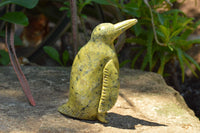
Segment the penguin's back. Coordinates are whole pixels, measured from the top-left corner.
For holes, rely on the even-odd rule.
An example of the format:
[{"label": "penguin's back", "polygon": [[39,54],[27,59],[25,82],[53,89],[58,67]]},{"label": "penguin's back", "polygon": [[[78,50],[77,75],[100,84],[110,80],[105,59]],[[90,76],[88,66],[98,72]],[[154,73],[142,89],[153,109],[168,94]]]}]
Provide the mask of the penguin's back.
[{"label": "penguin's back", "polygon": [[83,119],[95,119],[97,114],[100,98],[102,90],[103,74],[103,69],[106,63],[112,58],[115,62],[117,67],[118,65],[118,59],[117,59],[115,51],[107,45],[103,44],[95,44],[92,42],[88,42],[85,46],[81,48],[81,49],[76,56],[73,63],[71,72],[70,83],[70,90],[69,99],[66,105],[64,106],[68,107],[64,110],[68,110],[68,114],[67,115],[78,118]]}]

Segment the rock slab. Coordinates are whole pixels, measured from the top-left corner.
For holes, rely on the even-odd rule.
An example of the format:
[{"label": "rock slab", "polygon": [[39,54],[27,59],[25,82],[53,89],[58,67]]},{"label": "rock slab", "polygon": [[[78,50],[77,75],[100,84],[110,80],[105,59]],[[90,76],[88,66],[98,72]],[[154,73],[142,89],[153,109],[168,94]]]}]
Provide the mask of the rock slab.
[{"label": "rock slab", "polygon": [[148,133],[152,132],[157,133],[175,133],[200,133],[200,120],[195,116],[193,111],[188,108],[180,94],[172,88],[168,86],[160,75],[149,72],[143,72],[138,70],[122,69],[120,71],[120,84],[121,84],[119,96],[116,104],[108,113],[109,124],[103,124],[96,121],[88,121],[75,119],[61,115],[57,110],[58,107],[67,101],[69,86],[70,68],[58,67],[23,67],[23,71],[27,77],[34,98],[36,102],[36,106],[34,107],[30,106],[22,91],[21,87],[15,74],[12,67],[0,67],[0,133],[64,133],[68,132],[77,133],[81,132],[86,133],[100,132],[101,133],[111,132],[120,133]]}]

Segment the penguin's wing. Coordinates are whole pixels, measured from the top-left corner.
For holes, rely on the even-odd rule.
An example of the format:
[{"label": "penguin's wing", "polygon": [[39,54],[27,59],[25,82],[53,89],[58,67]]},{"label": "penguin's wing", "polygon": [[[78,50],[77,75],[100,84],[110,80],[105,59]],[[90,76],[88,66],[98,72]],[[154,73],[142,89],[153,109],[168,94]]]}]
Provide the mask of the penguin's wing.
[{"label": "penguin's wing", "polygon": [[105,65],[105,66],[103,70],[103,79],[102,90],[99,105],[98,109],[98,113],[104,113],[106,112],[113,107],[117,99],[119,91],[119,74],[118,70],[115,65],[112,59]]}]

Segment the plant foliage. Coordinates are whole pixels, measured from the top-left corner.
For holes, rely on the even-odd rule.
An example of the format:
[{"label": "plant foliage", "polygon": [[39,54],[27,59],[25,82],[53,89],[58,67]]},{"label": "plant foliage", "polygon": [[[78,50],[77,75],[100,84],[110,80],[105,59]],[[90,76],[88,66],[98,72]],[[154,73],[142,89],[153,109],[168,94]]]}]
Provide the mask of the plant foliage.
[{"label": "plant foliage", "polygon": [[27,26],[29,24],[28,19],[25,15],[24,13],[20,12],[9,12],[0,17],[0,20],[3,20],[7,22],[18,24],[25,26]]},{"label": "plant foliage", "polygon": [[[85,6],[95,3],[102,5],[106,5],[113,6],[119,9],[122,13],[125,18],[137,18],[138,22],[131,30],[133,35],[126,39],[126,43],[131,43],[139,45],[136,56],[131,60],[126,60],[121,63],[119,67],[123,67],[126,63],[131,62],[131,67],[134,68],[137,60],[144,56],[142,63],[140,68],[143,70],[148,68],[150,71],[155,70],[155,67],[158,66],[157,71],[159,74],[164,75],[165,69],[166,64],[172,62],[176,60],[179,61],[180,67],[182,71],[182,81],[184,81],[185,70],[185,66],[188,66],[192,71],[194,75],[198,75],[192,69],[190,65],[192,62],[199,71],[200,67],[185,51],[189,49],[192,45],[196,43],[200,43],[200,39],[194,40],[187,40],[188,36],[195,30],[200,23],[200,21],[196,22],[193,21],[193,18],[189,18],[181,11],[177,9],[171,9],[172,3],[177,0],[171,0],[171,4],[168,0],[150,0],[152,1],[144,0],[133,0],[129,1],[121,0],[122,1],[114,0],[100,0],[102,1],[94,0],[78,0],[78,15],[83,17],[82,11]],[[65,5],[69,5],[69,3],[65,3]],[[70,9],[66,7],[62,9]]]},{"label": "plant foliage", "polygon": [[44,46],[43,48],[46,54],[48,54],[51,58],[57,62],[62,66],[66,66],[66,65],[69,60],[69,54],[67,50],[64,51],[62,55],[62,61],[60,60],[60,56],[58,52],[55,48],[48,46]]},{"label": "plant foliage", "polygon": [[[22,12],[8,12],[4,14],[0,17],[0,20],[2,20],[9,23],[17,24],[21,25],[26,26],[29,24],[27,16]],[[30,8],[28,9],[34,8],[37,4],[39,0],[1,0],[0,3],[0,7],[5,6],[9,4],[14,4],[25,7],[26,8]],[[0,50],[0,64],[5,65],[9,64],[10,60],[9,58],[9,54],[5,51],[4,50]],[[14,38],[15,42],[15,45],[22,45],[22,42],[19,37],[15,36]],[[0,32],[0,36],[5,37],[5,33],[6,32],[2,31]]]},{"label": "plant foliage", "polygon": [[37,4],[39,0],[1,0],[0,2],[0,6],[4,6],[8,4],[14,4],[25,7],[26,8],[30,8],[28,9],[34,8]]},{"label": "plant foliage", "polygon": [[[136,60],[140,59],[139,57],[145,53],[141,67],[142,71],[143,70],[148,67],[150,71],[154,69],[155,65],[156,64],[160,65],[156,71],[162,75],[164,74],[165,66],[168,63],[174,61],[174,59],[178,59],[182,72],[182,81],[184,81],[185,69],[185,65],[189,67],[192,71],[194,75],[198,75],[192,69],[190,65],[192,62],[199,71],[200,67],[185,51],[189,49],[192,45],[196,43],[200,43],[200,39],[194,40],[187,40],[188,36],[194,31],[199,24],[199,21],[195,23],[193,22],[193,18],[189,18],[181,11],[177,9],[171,9],[167,2],[163,0],[153,0],[148,2],[151,8],[151,10],[143,0],[133,0],[125,4],[123,2],[119,3],[113,0],[109,0],[114,6],[118,8],[124,13],[123,15],[128,17],[137,18],[139,22],[131,29],[133,34],[136,36],[135,38],[131,37],[126,39],[126,43],[135,43],[141,45],[137,50],[137,54],[132,60],[132,68],[134,68]],[[153,28],[155,28],[155,33],[153,33]],[[175,3],[175,0],[170,1]],[[152,11],[153,16],[150,15]],[[154,20],[152,24],[152,19]]]},{"label": "plant foliage", "polygon": [[9,55],[6,51],[2,50],[0,50],[0,64],[4,65],[8,65],[10,61],[9,56]]}]

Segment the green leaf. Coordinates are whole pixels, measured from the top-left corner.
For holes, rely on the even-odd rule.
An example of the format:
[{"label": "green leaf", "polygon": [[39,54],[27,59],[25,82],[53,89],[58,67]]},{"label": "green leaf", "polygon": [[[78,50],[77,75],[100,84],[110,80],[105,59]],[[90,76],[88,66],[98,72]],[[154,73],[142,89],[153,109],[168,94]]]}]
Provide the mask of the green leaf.
[{"label": "green leaf", "polygon": [[15,35],[14,38],[14,45],[17,46],[22,46],[23,44],[23,43],[19,36]]},{"label": "green leaf", "polygon": [[[176,36],[182,32],[182,30],[183,32],[185,28],[186,29],[187,24],[188,24],[194,19],[191,18],[189,19],[185,19],[182,23],[176,22],[174,25],[173,29],[174,29],[170,37],[170,39],[175,36]],[[187,34],[186,33],[186,35],[187,35]]]},{"label": "green leaf", "polygon": [[165,41],[165,35],[161,32],[162,31],[156,30],[156,34],[164,41]]},{"label": "green leaf", "polygon": [[0,2],[0,6],[4,6],[8,4],[14,4],[22,6],[30,9],[35,7],[37,4],[39,0],[3,0]]},{"label": "green leaf", "polygon": [[171,43],[167,43],[167,45],[171,52],[172,50],[173,52],[173,48],[172,45],[169,44]]},{"label": "green leaf", "polygon": [[177,9],[172,9],[170,10],[165,12],[165,14],[169,14],[167,15],[172,14],[179,12],[178,13],[184,14],[181,10]]},{"label": "green leaf", "polygon": [[142,63],[141,70],[144,70],[146,67],[147,66],[149,57],[146,55],[144,58],[143,62]]},{"label": "green leaf", "polygon": [[5,14],[1,17],[0,18],[0,19],[5,21],[8,22],[18,24],[25,26],[27,26],[29,24],[28,19],[22,12],[9,12]]},{"label": "green leaf", "polygon": [[69,10],[69,8],[67,7],[63,7],[59,8],[60,11]]},{"label": "green leaf", "polygon": [[129,60],[125,60],[119,64],[119,68],[121,68],[125,65],[131,61]]},{"label": "green leaf", "polygon": [[[14,45],[19,46],[23,45],[22,41],[19,36],[15,35],[14,38]],[[1,31],[0,34],[1,37],[5,37],[5,31]]]},{"label": "green leaf", "polygon": [[141,17],[141,13],[139,12],[139,8],[127,7],[125,8],[123,8],[122,11],[132,16],[133,17],[139,17],[137,18]]},{"label": "green leaf", "polygon": [[85,19],[87,19],[87,15],[83,14],[81,14],[81,17]]},{"label": "green leaf", "polygon": [[9,55],[6,51],[2,50],[0,50],[0,64],[4,65],[8,65],[10,61],[9,56]]},{"label": "green leaf", "polygon": [[184,82],[185,74],[184,66],[183,57],[183,53],[181,49],[180,48],[176,48],[177,52],[178,59],[180,64],[182,75],[182,82]]},{"label": "green leaf", "polygon": [[160,66],[158,70],[158,73],[162,75],[163,75],[164,69],[166,63],[166,59],[165,56],[161,56],[160,60],[161,60]]},{"label": "green leaf", "polygon": [[47,53],[53,60],[57,61],[60,65],[63,65],[61,61],[60,62],[59,54],[56,49],[53,49],[55,48],[48,46],[47,46],[43,47],[43,48],[46,54]]},{"label": "green leaf", "polygon": [[188,24],[194,19],[192,18],[190,18],[186,20],[182,23],[182,27],[184,27]]},{"label": "green leaf", "polygon": [[[140,23],[137,23],[137,24],[133,26],[134,31],[136,36],[138,36],[142,33],[142,29]],[[131,27],[131,29],[132,29],[132,28]]]},{"label": "green leaf", "polygon": [[88,5],[86,4],[90,4],[92,0],[85,0],[84,3],[84,4]]},{"label": "green leaf", "polygon": [[147,43],[147,53],[149,65],[149,68],[151,71],[152,67],[152,55],[153,57],[152,48],[153,34],[154,33],[150,33],[148,34]]},{"label": "green leaf", "polygon": [[[70,2],[69,1],[65,1],[64,4],[65,5],[69,7],[70,6]],[[63,2],[63,0],[60,1]]]},{"label": "green leaf", "polygon": [[189,29],[185,29],[187,30],[183,31],[183,33],[181,33],[180,37],[183,39],[187,39],[189,35],[191,35],[193,31],[194,30]]},{"label": "green leaf", "polygon": [[178,35],[179,34],[180,34],[183,29],[181,28],[178,29],[173,32],[172,33],[170,37],[171,38]]},{"label": "green leaf", "polygon": [[168,42],[169,41],[170,31],[168,28],[162,25],[159,25],[159,27],[161,31],[165,36],[165,42]]},{"label": "green leaf", "polygon": [[200,39],[196,39],[192,40],[185,41],[187,42],[186,45],[196,44],[200,44]]},{"label": "green leaf", "polygon": [[98,4],[105,5],[114,5],[108,1],[110,0],[90,0]]},{"label": "green leaf", "polygon": [[[121,7],[122,11],[132,16],[133,17],[137,17],[137,18],[141,17],[140,5],[139,7],[134,1],[130,1],[126,4],[121,5]],[[120,2],[123,3],[123,2],[124,1]],[[138,1],[137,3],[139,3]]]},{"label": "green leaf", "polygon": [[157,13],[158,19],[161,24],[164,25],[164,23],[165,19],[163,15],[159,13]]},{"label": "green leaf", "polygon": [[174,28],[178,27],[176,26],[180,24],[178,22],[177,24],[178,16],[178,11],[174,12],[175,13],[171,16],[173,16],[173,20],[172,27]]},{"label": "green leaf", "polygon": [[139,57],[143,54],[144,50],[143,48],[142,50],[141,50],[136,54],[131,63],[131,68],[133,69],[135,65],[135,63]]},{"label": "green leaf", "polygon": [[81,13],[83,8],[87,5],[90,4],[91,4],[92,0],[86,0],[83,2],[84,1],[79,1],[80,3],[78,5],[78,13]]},{"label": "green leaf", "polygon": [[182,58],[184,59],[184,61],[189,68],[192,72],[194,76],[198,78],[198,76],[194,70],[191,66],[189,62],[186,58]]},{"label": "green leaf", "polygon": [[146,41],[144,39],[140,38],[136,38],[130,37],[132,38],[127,38],[126,41],[126,43],[136,43],[141,45],[145,45],[146,43]]},{"label": "green leaf", "polygon": [[184,52],[183,52],[184,56],[197,67],[197,68],[200,72],[200,67],[198,63],[190,56],[186,53]]},{"label": "green leaf", "polygon": [[63,53],[62,57],[64,66],[66,66],[66,65],[69,60],[69,54],[67,50],[66,49]]},{"label": "green leaf", "polygon": [[158,73],[164,76],[165,76],[164,70],[165,68],[166,63],[167,63],[171,60],[172,56],[171,56],[167,54],[167,55],[162,53],[160,56],[161,57],[158,57],[160,61],[160,65],[158,71]]}]

